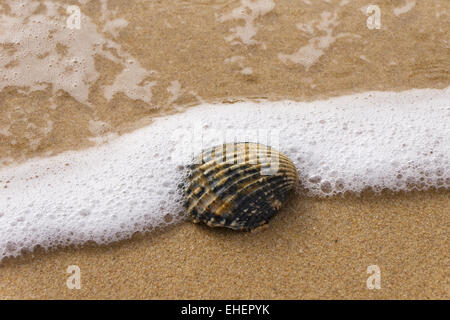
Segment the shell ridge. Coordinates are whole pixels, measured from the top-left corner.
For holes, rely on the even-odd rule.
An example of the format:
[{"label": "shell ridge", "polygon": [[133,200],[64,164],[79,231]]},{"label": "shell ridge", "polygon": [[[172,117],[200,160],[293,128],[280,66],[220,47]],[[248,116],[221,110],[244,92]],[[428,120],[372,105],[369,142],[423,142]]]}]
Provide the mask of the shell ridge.
[{"label": "shell ridge", "polygon": [[188,184],[185,190],[186,197],[185,204],[187,215],[194,222],[203,222],[210,226],[222,226],[238,230],[250,230],[269,221],[280,209],[287,195],[298,182],[299,174],[291,160],[284,154],[269,146],[250,142],[223,144],[207,149],[194,159],[195,163],[188,166]]}]

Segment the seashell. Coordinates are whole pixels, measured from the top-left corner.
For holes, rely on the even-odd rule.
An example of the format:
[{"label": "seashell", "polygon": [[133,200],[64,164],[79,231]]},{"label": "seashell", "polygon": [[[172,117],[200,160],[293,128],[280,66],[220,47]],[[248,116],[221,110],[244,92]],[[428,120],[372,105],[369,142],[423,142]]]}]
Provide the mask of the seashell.
[{"label": "seashell", "polygon": [[244,230],[248,231],[268,223],[281,207],[288,193],[298,183],[298,172],[291,160],[285,155],[268,146],[255,143],[244,142],[224,144],[208,149],[195,158],[192,164],[188,166],[185,206],[188,218],[195,223],[202,222],[212,227],[225,227],[237,230]]}]

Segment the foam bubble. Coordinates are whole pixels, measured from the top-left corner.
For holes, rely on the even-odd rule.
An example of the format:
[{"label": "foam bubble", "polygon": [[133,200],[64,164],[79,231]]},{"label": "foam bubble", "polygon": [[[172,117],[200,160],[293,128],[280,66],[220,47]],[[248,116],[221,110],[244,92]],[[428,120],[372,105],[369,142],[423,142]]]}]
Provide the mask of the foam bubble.
[{"label": "foam bubble", "polygon": [[[0,91],[9,86],[28,88],[29,92],[46,89],[50,85],[54,94],[59,90],[63,90],[68,93],[79,102],[90,105],[89,96],[92,87],[101,76],[95,67],[95,57],[98,55],[117,64],[123,68],[119,74],[115,76],[114,82],[104,88],[104,97],[110,101],[116,93],[123,93],[132,99],[139,99],[150,104],[152,96],[151,90],[156,82],[148,80],[157,72],[143,67],[137,59],[123,49],[120,44],[107,38],[98,30],[98,26],[86,15],[80,12],[80,29],[71,29],[67,27],[67,16],[59,14],[66,11],[68,6],[54,1],[9,0],[5,2],[9,9],[7,14],[0,11]],[[122,18],[118,18],[111,20],[106,20],[103,31],[116,36],[121,29],[127,26],[127,21]],[[106,19],[109,15],[106,1],[102,0],[102,15]]]},{"label": "foam bubble", "polygon": [[450,188],[450,156],[449,107],[450,88],[443,90],[413,90],[401,93],[367,93],[308,103],[287,101],[254,103],[244,102],[231,105],[202,105],[182,113],[158,119],[152,125],[115,139],[110,143],[79,152],[68,152],[49,158],[35,159],[19,165],[0,169],[0,259],[9,256],[16,256],[24,249],[31,249],[38,245],[45,248],[69,244],[81,244],[91,240],[102,244],[130,237],[133,233],[179,221],[182,210],[182,193],[178,185],[183,181],[184,165],[190,161],[192,154],[217,143],[239,141],[265,142],[270,137],[271,143],[291,158],[298,169],[301,181],[308,195],[321,197],[342,194],[347,191],[359,193],[369,186],[377,191],[387,188],[395,191],[439,187]]},{"label": "foam bubble", "polygon": [[348,37],[359,37],[361,36],[347,33],[339,33],[334,36],[334,28],[339,25],[337,10],[333,13],[325,11],[321,13],[319,20],[314,20],[307,23],[300,23],[296,25],[298,29],[310,35],[314,35],[314,25],[316,25],[316,29],[322,34],[320,36],[312,37],[309,39],[307,44],[299,48],[296,52],[289,54],[279,53],[278,58],[285,64],[289,62],[303,65],[307,71],[322,57],[327,49],[338,39]]},{"label": "foam bubble", "polygon": [[229,29],[233,33],[229,36],[225,39],[233,44],[242,43],[248,45],[258,44],[258,41],[252,38],[257,35],[258,25],[256,22],[258,18],[265,15],[274,9],[275,3],[271,0],[241,0],[241,6],[234,9],[231,13],[221,16],[219,20],[221,22],[232,20],[245,20],[245,26],[239,26]]},{"label": "foam bubble", "polygon": [[404,6],[400,7],[398,7],[394,8],[394,14],[397,16],[401,15],[406,13],[415,7],[416,3],[416,1],[414,0],[409,0]]}]

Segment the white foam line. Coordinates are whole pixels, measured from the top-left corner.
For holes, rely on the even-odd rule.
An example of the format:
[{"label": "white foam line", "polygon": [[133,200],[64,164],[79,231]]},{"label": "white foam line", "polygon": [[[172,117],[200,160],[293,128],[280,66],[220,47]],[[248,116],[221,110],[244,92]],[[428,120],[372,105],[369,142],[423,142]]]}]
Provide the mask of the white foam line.
[{"label": "white foam line", "polygon": [[46,248],[61,244],[80,244],[90,240],[101,244],[130,237],[133,233],[157,225],[167,224],[167,215],[182,212],[182,196],[176,188],[183,176],[183,167],[190,159],[189,151],[197,152],[200,148],[236,140],[257,141],[268,135],[281,151],[291,157],[298,169],[302,182],[311,196],[333,195],[347,191],[359,192],[365,188],[400,190],[409,190],[412,186],[422,188],[450,186],[450,177],[449,88],[442,90],[413,90],[400,93],[373,92],[307,103],[285,101],[256,103],[246,102],[229,105],[202,105],[179,114],[157,120],[151,125],[116,139],[108,144],[78,152],[68,152],[51,158],[35,159],[14,167],[0,169],[0,258],[19,255],[21,249],[31,249],[37,245]]}]

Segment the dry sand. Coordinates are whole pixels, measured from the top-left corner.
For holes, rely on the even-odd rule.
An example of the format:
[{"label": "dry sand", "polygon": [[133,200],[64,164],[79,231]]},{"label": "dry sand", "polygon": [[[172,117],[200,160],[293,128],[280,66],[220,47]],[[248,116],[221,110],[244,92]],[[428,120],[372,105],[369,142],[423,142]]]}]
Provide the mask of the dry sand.
[{"label": "dry sand", "polygon": [[[119,93],[109,102],[102,95],[102,87],[111,82],[121,69],[106,59],[96,56],[96,68],[102,75],[91,89],[89,100],[94,107],[87,107],[64,92],[52,97],[51,89],[25,94],[15,87],[8,87],[0,92],[0,125],[10,124],[9,135],[0,135],[0,156],[16,162],[37,155],[46,155],[88,146],[94,133],[89,130],[89,120],[108,122],[107,132],[121,133],[151,122],[155,115],[177,112],[176,106],[194,105],[204,101],[232,101],[245,98],[255,98],[307,100],[369,90],[400,90],[414,88],[443,88],[449,86],[448,18],[450,4],[446,1],[418,1],[410,11],[397,15],[392,1],[374,1],[382,10],[382,29],[369,31],[362,9],[366,1],[353,1],[343,6],[338,5],[344,1],[322,2],[308,5],[303,1],[279,1],[271,12],[256,17],[253,23],[258,27],[254,44],[232,43],[226,40],[234,26],[245,24],[243,20],[218,21],[240,5],[240,1],[213,1],[214,5],[201,1],[135,1],[132,6],[125,1],[108,1],[108,9],[117,9],[116,14],[130,23],[113,38],[146,68],[157,70],[151,104],[133,100]],[[254,234],[220,230],[184,223],[108,246],[87,245],[81,248],[64,248],[49,252],[38,251],[20,258],[7,260],[0,268],[0,298],[294,298],[449,298],[449,191],[441,190],[405,194],[321,199],[300,198],[291,200],[265,231]],[[328,29],[337,38],[321,49],[323,53],[308,66],[283,58],[308,45],[308,39],[326,37]],[[316,28],[311,35],[296,24],[320,18],[323,11],[335,12],[340,23],[324,29]],[[66,285],[68,265],[79,265],[82,275],[81,290],[69,290]],[[368,265],[378,265],[381,271],[381,290],[369,290],[366,285]],[[81,11],[102,26],[100,1],[90,1]],[[181,85],[181,94],[175,99],[167,90],[176,79]],[[45,128],[48,118],[54,122],[50,133],[37,129]],[[409,1],[400,1],[397,7],[403,7]],[[251,67],[252,74],[242,71]]]}]

